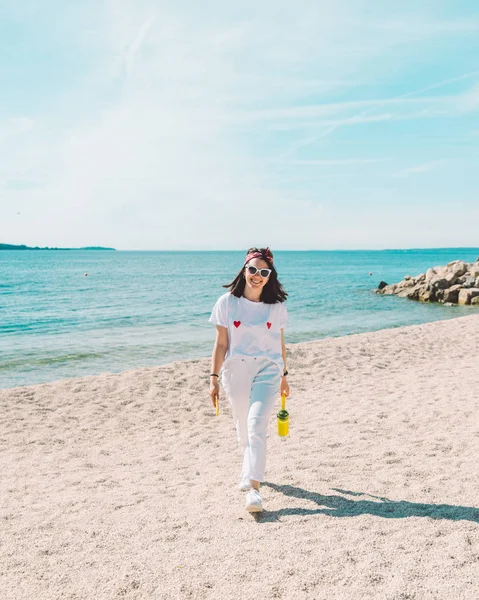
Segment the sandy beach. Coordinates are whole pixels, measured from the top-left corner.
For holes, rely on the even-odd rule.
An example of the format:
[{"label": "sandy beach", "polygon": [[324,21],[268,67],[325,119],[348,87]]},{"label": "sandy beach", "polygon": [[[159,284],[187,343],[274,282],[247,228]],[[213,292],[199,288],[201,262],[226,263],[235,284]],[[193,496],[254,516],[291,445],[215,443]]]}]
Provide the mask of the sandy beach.
[{"label": "sandy beach", "polygon": [[266,481],[261,488],[266,511],[254,517],[244,511],[244,495],[237,488],[241,459],[235,438],[230,410],[223,394],[220,417],[216,417],[207,394],[209,359],[179,362],[164,366],[0,391],[0,456],[1,484],[0,591],[4,600],[101,599],[293,599],[477,600],[479,593],[479,315],[472,315],[456,319],[288,346],[291,395],[287,407],[291,416],[290,439],[280,442],[271,420]]}]

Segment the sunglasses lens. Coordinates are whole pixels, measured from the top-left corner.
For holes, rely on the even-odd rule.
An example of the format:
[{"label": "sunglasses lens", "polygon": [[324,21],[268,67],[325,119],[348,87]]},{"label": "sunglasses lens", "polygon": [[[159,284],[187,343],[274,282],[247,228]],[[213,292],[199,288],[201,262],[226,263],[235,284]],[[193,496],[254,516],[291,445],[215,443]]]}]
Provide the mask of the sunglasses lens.
[{"label": "sunglasses lens", "polygon": [[253,266],[249,266],[248,269],[249,274],[254,275],[257,273],[257,268]]},{"label": "sunglasses lens", "polygon": [[269,276],[269,270],[267,269],[261,269],[260,272],[261,277],[266,278]]}]

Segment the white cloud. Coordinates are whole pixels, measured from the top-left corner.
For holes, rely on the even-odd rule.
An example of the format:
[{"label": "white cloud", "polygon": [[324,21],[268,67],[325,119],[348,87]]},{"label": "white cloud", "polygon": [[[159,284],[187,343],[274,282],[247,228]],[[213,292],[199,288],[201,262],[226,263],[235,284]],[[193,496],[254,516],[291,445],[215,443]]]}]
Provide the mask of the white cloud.
[{"label": "white cloud", "polygon": [[463,94],[458,97],[457,104],[459,109],[466,112],[478,110],[479,108],[479,84],[476,84]]},{"label": "white cloud", "polygon": [[35,125],[34,119],[24,116],[12,116],[0,123],[0,146],[32,131]]},{"label": "white cloud", "polygon": [[[476,70],[404,93],[396,97],[380,100],[364,101],[360,104],[367,109],[360,113],[346,118],[334,120],[325,120],[316,122],[304,119],[276,126],[280,129],[297,129],[303,127],[323,129],[320,133],[297,142],[287,150],[281,153],[282,157],[292,155],[298,149],[311,144],[329,135],[341,127],[381,121],[403,121],[419,119],[435,118],[439,116],[450,117],[467,110],[474,110],[477,104],[475,92],[452,96],[438,97],[410,98],[473,77],[479,77],[479,71]],[[403,113],[398,111],[394,114],[372,115],[371,113],[384,106],[393,105],[400,109],[409,108],[412,99],[413,104],[419,103],[424,105],[423,110]],[[359,108],[357,101],[356,103],[339,103],[328,108],[332,109],[342,109]]]},{"label": "white cloud", "polygon": [[434,20],[432,17],[430,20],[416,19],[414,14],[410,14],[408,19],[384,20],[379,22],[375,25],[380,29],[396,35],[400,34],[411,38],[422,39],[429,37],[442,37],[450,35],[474,33],[479,32],[479,18],[470,17],[466,18],[458,18],[446,20]]},{"label": "white cloud", "polygon": [[395,177],[407,177],[411,175],[424,173],[428,172],[433,171],[447,164],[447,160],[441,159],[443,160],[435,160],[424,163],[403,169],[395,173]]},{"label": "white cloud", "polygon": [[126,71],[128,75],[133,68],[135,56],[139,51],[143,42],[147,35],[156,17],[152,16],[145,20],[140,29],[136,37],[130,46],[125,54]]},{"label": "white cloud", "polygon": [[372,164],[383,163],[387,161],[387,158],[378,158],[368,159],[355,158],[351,159],[325,159],[303,160],[292,160],[288,161],[288,164],[296,165],[315,166],[322,166],[320,165],[329,166],[356,165]]},{"label": "white cloud", "polygon": [[[8,141],[8,156],[0,168],[0,177],[4,182],[25,180],[39,184],[35,190],[12,188],[3,197],[6,205],[22,207],[22,219],[4,212],[4,222],[15,241],[52,245],[101,244],[133,248],[238,247],[250,245],[250,239],[267,234],[275,245],[284,247],[287,236],[309,240],[330,239],[328,203],[340,197],[354,199],[354,191],[339,190],[338,170],[360,178],[366,164],[370,176],[382,174],[381,164],[387,161],[376,148],[346,151],[333,146],[333,133],[344,127],[377,125],[449,115],[475,105],[472,95],[457,100],[457,93],[423,96],[443,84],[436,83],[392,97],[374,93],[353,94],[356,87],[391,76],[390,59],[404,64],[416,59],[417,39],[439,39],[449,22],[432,14],[415,16],[415,27],[408,29],[401,20],[385,23],[385,15],[364,15],[364,2],[357,0],[261,3],[247,2],[237,5],[217,1],[207,4],[120,0],[87,4],[88,11],[69,5],[59,17],[73,36],[75,17],[82,13],[83,34],[75,41],[80,51],[97,53],[85,78],[53,101],[61,108],[53,117],[30,116]],[[447,33],[470,32],[461,21],[451,21]],[[451,84],[474,76],[470,73],[447,79]],[[311,177],[314,166],[322,166],[321,176]],[[320,152],[312,144],[327,137]],[[255,214],[267,215],[267,226],[256,218]],[[394,159],[394,144],[383,155]],[[296,160],[285,159],[302,150]]]}]

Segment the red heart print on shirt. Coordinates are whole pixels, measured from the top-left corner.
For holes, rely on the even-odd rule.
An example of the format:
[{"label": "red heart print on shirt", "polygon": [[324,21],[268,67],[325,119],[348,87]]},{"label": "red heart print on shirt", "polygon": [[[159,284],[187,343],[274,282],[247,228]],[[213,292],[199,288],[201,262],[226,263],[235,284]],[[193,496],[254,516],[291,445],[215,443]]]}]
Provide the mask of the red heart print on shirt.
[{"label": "red heart print on shirt", "polygon": [[241,321],[234,321],[234,325],[237,329],[240,325],[241,323]]},{"label": "red heart print on shirt", "polygon": [[271,322],[267,322],[266,324],[267,324],[268,329],[270,329],[272,324]]}]

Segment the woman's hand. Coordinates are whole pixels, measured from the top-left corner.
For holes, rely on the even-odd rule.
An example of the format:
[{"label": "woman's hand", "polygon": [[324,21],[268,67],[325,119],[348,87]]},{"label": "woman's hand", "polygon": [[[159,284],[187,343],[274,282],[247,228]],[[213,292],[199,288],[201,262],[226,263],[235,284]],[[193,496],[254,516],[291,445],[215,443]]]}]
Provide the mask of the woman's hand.
[{"label": "woman's hand", "polygon": [[289,385],[286,377],[282,375],[281,379],[280,388],[280,394],[281,396],[285,395],[288,397],[290,392]]},{"label": "woman's hand", "polygon": [[220,389],[217,377],[210,377],[210,385],[209,394],[212,400],[213,406],[216,407],[216,399],[217,397],[219,401],[220,393]]}]

